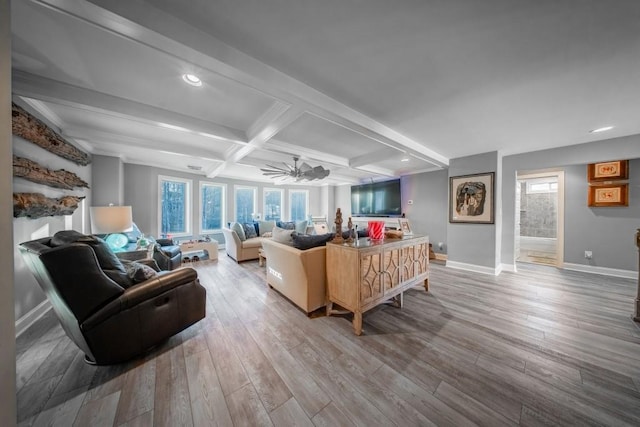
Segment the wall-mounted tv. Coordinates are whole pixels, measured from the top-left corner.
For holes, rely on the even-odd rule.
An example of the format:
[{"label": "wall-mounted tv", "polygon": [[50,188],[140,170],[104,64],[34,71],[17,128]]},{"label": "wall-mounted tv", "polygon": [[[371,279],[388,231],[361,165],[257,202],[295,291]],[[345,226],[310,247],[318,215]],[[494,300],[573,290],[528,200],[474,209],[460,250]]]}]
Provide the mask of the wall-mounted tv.
[{"label": "wall-mounted tv", "polygon": [[393,180],[356,185],[351,187],[351,212],[354,217],[398,217],[402,215],[401,196],[401,179],[395,179]]}]

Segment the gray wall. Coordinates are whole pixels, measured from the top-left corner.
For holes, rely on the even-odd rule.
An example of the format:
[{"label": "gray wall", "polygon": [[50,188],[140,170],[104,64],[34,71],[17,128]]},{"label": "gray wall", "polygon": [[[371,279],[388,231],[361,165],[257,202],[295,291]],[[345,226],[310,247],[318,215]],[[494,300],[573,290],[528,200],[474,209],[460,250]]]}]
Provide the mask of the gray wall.
[{"label": "gray wall", "polygon": [[[588,183],[586,178],[587,165],[568,166],[564,168],[565,172],[565,240],[564,261],[570,263],[581,264],[626,270],[637,270],[638,255],[634,237],[636,229],[640,227],[640,158],[629,161],[629,207],[587,207],[587,200]],[[592,250],[593,257],[590,261],[584,258],[584,250]]]},{"label": "gray wall", "polygon": [[[482,224],[448,223],[448,208],[447,211],[447,233],[448,243],[447,260],[467,264],[492,268],[496,268],[496,224]],[[454,159],[450,160],[449,169],[449,177],[460,176],[488,172],[497,172],[499,157],[497,152],[491,152],[482,154]],[[498,208],[493,213],[497,223],[499,222]],[[495,207],[499,208],[499,200],[494,200]],[[496,182],[494,198],[499,190]],[[496,173],[495,181],[499,179],[500,174]]]},{"label": "gray wall", "polygon": [[0,232],[3,237],[1,244],[0,271],[4,272],[0,281],[0,344],[0,401],[0,424],[6,426],[15,426],[17,421],[16,404],[16,373],[15,345],[14,288],[13,275],[9,274],[13,266],[12,248],[13,244],[12,235],[13,231],[12,210],[12,151],[11,122],[11,59],[10,0],[0,0],[0,163],[0,210]]},{"label": "gray wall", "polygon": [[[90,226],[88,208],[91,204],[91,189],[62,190],[29,181],[22,178],[15,178],[13,182],[13,192],[30,192],[41,193],[48,197],[60,197],[64,195],[74,195],[87,197],[71,216],[56,216],[33,219],[25,218],[13,218],[13,242],[15,289],[15,316],[18,320],[45,300],[45,296],[21,257],[17,245],[22,242],[52,235],[61,230],[72,229],[82,232],[90,232]],[[50,169],[63,169],[75,173],[92,187],[91,174],[91,166],[80,166],[53,154],[17,136],[12,136],[13,150],[16,155],[30,159]],[[21,106],[56,130],[54,126],[24,103]],[[20,99],[15,99],[17,104]]]},{"label": "gray wall", "polygon": [[[155,236],[159,236],[158,215],[158,194],[159,190],[158,177],[162,175],[192,180],[193,198],[192,227],[194,239],[200,236],[199,225],[199,212],[200,206],[198,194],[200,181],[226,184],[226,194],[227,198],[226,211],[226,222],[233,221],[234,217],[234,185],[240,185],[257,187],[257,212],[263,212],[263,189],[276,187],[271,183],[259,183],[218,177],[211,179],[199,175],[134,164],[124,164],[125,199],[124,204],[132,206],[134,221],[143,232]],[[279,185],[277,188],[284,188],[284,205],[285,219],[288,212],[289,189],[302,189],[309,190],[309,215],[323,215],[327,208],[321,205],[321,187]],[[220,242],[224,242],[221,232],[210,236]]]},{"label": "gray wall", "polygon": [[[447,246],[448,170],[442,170],[431,172],[402,176],[402,198],[403,210],[414,233],[428,235],[435,252],[447,253]],[[443,248],[439,249],[438,242],[443,242]],[[410,205],[406,202],[410,200],[414,202]]]},{"label": "gray wall", "polygon": [[[586,209],[586,164],[611,160],[632,159],[640,159],[640,135],[630,136],[547,150],[504,157],[502,178],[503,222],[501,262],[510,265],[515,265],[514,243],[515,217],[515,189],[517,172],[533,172],[548,169],[572,171],[568,166],[582,165],[582,172],[576,172],[575,178],[567,178],[565,185],[565,200],[574,204],[572,209],[578,216],[573,216],[569,206],[565,206],[565,262],[584,264],[589,264],[583,257],[586,244],[584,234],[592,234],[597,240],[610,242],[592,248],[597,258],[592,261],[601,267],[637,270],[637,260],[632,261],[626,253],[630,251],[637,256],[637,248],[633,248],[633,235],[640,224],[640,217],[635,207]],[[630,193],[630,203],[636,206],[634,199],[640,196],[637,184],[633,184]],[[630,167],[630,175],[635,176],[634,168],[638,168],[636,160]],[[609,240],[607,235],[612,232],[619,237],[614,242]],[[573,227],[567,228],[570,223],[583,225],[579,228]],[[578,190],[573,188],[579,184]],[[617,216],[612,212],[620,212]]]},{"label": "gray wall", "polygon": [[92,159],[93,206],[107,206],[110,204],[117,206],[124,206],[124,168],[123,163],[120,158],[108,156],[94,155]]}]

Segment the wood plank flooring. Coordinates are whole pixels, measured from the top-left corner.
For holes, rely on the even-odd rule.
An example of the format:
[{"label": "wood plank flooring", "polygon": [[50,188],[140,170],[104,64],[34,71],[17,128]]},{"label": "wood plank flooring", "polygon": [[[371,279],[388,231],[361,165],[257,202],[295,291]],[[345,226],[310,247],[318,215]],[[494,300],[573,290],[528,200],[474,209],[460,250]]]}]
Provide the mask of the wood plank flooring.
[{"label": "wood plank flooring", "polygon": [[84,364],[81,352],[68,340],[51,311],[17,339],[18,414],[20,426],[58,425],[63,426],[372,426],[571,425],[640,426],[640,328],[630,318],[635,290],[635,281],[521,264],[518,273],[503,273],[497,277],[463,272],[432,263],[429,294],[419,287],[406,292],[402,309],[384,305],[364,314],[364,335],[354,336],[349,316],[325,317],[320,311],[308,317],[265,283],[265,269],[253,261],[237,264],[221,252],[219,260],[193,263],[207,292],[207,317],[143,357],[118,366],[97,367]]}]

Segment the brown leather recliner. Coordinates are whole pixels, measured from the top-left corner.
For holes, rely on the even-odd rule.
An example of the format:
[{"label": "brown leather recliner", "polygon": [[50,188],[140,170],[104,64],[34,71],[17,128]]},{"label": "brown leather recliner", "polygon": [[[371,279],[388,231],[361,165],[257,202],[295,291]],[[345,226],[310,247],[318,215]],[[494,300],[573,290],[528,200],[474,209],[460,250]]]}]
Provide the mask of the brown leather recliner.
[{"label": "brown leather recliner", "polygon": [[66,333],[85,354],[87,362],[101,365],[119,363],[139,355],[205,317],[205,289],[200,285],[196,271],[190,268],[157,272],[155,276],[136,284],[127,285],[128,275],[122,263],[101,239],[71,231],[63,231],[50,238],[44,238],[20,244],[21,254],[51,303]]}]

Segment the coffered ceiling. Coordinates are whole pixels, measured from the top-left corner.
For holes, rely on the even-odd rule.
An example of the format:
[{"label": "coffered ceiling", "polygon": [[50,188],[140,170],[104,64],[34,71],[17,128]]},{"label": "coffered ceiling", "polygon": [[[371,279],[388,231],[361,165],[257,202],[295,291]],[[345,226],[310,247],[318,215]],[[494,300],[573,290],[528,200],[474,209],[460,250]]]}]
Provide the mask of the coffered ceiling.
[{"label": "coffered ceiling", "polygon": [[[156,166],[214,176],[266,181],[259,168],[274,162],[290,162],[297,155],[312,166],[321,165],[333,171],[322,183],[342,184],[445,168],[451,158],[493,151],[511,154],[640,133],[640,1],[546,0],[438,0],[420,1],[398,0],[225,0],[157,0],[124,2],[112,0],[25,0],[12,3],[13,60],[13,90],[16,101],[40,113],[68,138],[93,153],[118,156],[126,162]],[[181,78],[186,73],[196,74],[204,83],[199,87],[188,86]],[[605,125],[615,127],[603,135],[588,132]]]}]

